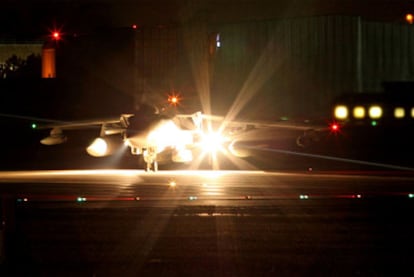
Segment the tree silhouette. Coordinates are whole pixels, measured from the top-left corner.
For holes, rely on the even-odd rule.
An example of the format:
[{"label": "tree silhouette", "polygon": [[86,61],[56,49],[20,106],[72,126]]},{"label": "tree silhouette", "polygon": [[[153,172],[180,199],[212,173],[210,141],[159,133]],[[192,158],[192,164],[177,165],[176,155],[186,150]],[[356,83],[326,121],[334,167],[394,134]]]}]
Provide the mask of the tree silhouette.
[{"label": "tree silhouette", "polygon": [[6,79],[35,78],[40,77],[41,67],[41,59],[40,55],[30,54],[25,60],[15,55],[8,58],[4,64],[0,64],[0,79]]}]

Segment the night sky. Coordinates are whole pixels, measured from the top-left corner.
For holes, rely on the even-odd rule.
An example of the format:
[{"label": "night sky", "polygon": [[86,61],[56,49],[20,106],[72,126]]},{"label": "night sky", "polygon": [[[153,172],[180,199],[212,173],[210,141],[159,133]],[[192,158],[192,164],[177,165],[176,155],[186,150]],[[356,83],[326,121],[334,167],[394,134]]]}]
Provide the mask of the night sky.
[{"label": "night sky", "polygon": [[68,33],[87,32],[98,28],[131,26],[132,24],[143,25],[158,25],[183,22],[194,17],[204,16],[211,22],[233,22],[253,20],[260,20],[279,17],[290,17],[316,15],[360,15],[378,20],[397,21],[403,20],[404,14],[408,12],[414,12],[414,1],[404,0],[289,0],[152,0],[143,0],[139,1],[127,0],[6,0],[1,3],[0,32],[1,38],[19,38],[40,39],[52,29],[59,29]]}]

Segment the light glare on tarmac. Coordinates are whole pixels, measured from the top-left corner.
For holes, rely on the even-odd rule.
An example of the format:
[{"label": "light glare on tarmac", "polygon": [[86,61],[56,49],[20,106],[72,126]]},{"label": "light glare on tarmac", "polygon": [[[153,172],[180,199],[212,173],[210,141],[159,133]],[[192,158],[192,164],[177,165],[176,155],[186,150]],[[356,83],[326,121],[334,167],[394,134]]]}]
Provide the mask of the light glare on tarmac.
[{"label": "light glare on tarmac", "polygon": [[[120,183],[124,184],[126,180],[136,183],[142,182],[143,178],[150,177],[174,176],[181,177],[189,176],[214,179],[226,176],[239,176],[243,175],[264,176],[305,176],[308,178],[363,178],[385,178],[382,176],[377,176],[361,171],[360,173],[348,174],[331,173],[299,172],[282,172],[272,171],[250,170],[167,170],[155,172],[147,172],[143,170],[130,170],[108,169],[99,169],[97,170],[45,170],[23,171],[0,171],[0,183],[27,181],[50,181],[55,183],[60,180],[66,180],[73,183],[77,180],[86,183],[92,179],[98,179],[102,182],[106,183],[117,180],[119,181],[114,183]],[[389,176],[388,178],[408,179],[412,177],[398,176]]]},{"label": "light glare on tarmac", "polygon": [[309,172],[278,172],[225,170],[221,171],[199,170],[177,170],[153,172],[146,172],[142,170],[47,170],[43,171],[10,171],[0,172],[0,187],[3,192],[21,199],[28,199],[38,201],[73,201],[80,197],[104,205],[108,200],[134,202],[139,199],[140,205],[173,205],[190,205],[189,200],[195,205],[220,205],[224,203],[238,205],[238,201],[249,201],[249,206],[260,200],[260,205],[272,203],[271,201],[289,200],[348,199],[356,199],[387,196],[394,197],[406,197],[413,192],[413,176],[380,176],[362,172],[355,174],[337,174]]},{"label": "light glare on tarmac", "polygon": [[138,175],[136,170],[43,170],[41,171],[8,171],[0,172],[0,183],[11,182],[19,182],[23,181],[40,182],[66,183],[96,183],[98,177],[101,183],[120,183],[124,184],[133,182],[137,183],[141,181],[141,179]]}]

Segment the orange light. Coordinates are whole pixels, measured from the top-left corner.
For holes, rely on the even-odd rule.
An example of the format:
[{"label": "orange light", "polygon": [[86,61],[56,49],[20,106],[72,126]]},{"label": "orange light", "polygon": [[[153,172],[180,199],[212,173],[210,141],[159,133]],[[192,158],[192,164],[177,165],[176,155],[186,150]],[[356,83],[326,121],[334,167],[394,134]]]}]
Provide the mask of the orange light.
[{"label": "orange light", "polygon": [[168,97],[168,101],[170,104],[175,106],[179,104],[180,100],[180,99],[179,95],[171,94],[173,95],[169,95]]},{"label": "orange light", "polygon": [[410,14],[406,14],[405,18],[407,23],[412,24],[414,21],[414,17],[413,15],[409,13]]},{"label": "orange light", "polygon": [[56,69],[55,62],[56,52],[54,48],[43,48],[42,51],[42,78],[55,78],[56,76]]}]

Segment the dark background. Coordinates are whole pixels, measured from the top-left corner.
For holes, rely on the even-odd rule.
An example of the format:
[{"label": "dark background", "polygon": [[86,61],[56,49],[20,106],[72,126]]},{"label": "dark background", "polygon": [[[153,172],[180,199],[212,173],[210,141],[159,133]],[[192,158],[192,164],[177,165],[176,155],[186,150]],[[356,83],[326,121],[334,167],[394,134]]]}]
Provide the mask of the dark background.
[{"label": "dark background", "polygon": [[[62,146],[53,149],[38,145],[38,139],[45,135],[43,131],[33,131],[30,127],[32,123],[43,123],[47,120],[74,120],[113,116],[134,111],[142,101],[162,106],[168,94],[177,91],[183,96],[183,104],[179,107],[182,112],[202,109],[199,98],[208,87],[204,82],[211,82],[213,113],[225,114],[256,67],[273,69],[267,65],[257,64],[269,40],[269,35],[279,34],[279,29],[292,38],[293,42],[282,42],[278,35],[271,52],[279,54],[271,57],[277,65],[281,56],[284,63],[255,96],[249,95],[249,103],[242,112],[243,116],[252,119],[277,119],[281,116],[295,116],[303,119],[317,116],[329,120],[331,103],[339,93],[358,90],[354,76],[355,60],[354,50],[356,25],[360,17],[367,32],[364,66],[364,90],[380,90],[382,80],[413,80],[411,61],[411,26],[404,21],[404,15],[414,9],[414,1],[281,1],[32,1],[5,1],[1,6],[0,31],[2,43],[33,41],[40,41],[57,49],[57,79],[40,79],[35,71],[34,75],[1,80],[0,112],[4,115],[1,119],[3,153],[1,160],[3,169],[35,167],[42,163],[56,168],[63,159],[69,163],[71,157],[83,157],[87,164],[96,163],[96,159],[85,157],[83,145],[94,137],[94,131],[72,135],[69,150]],[[218,32],[223,36],[223,48],[211,54],[210,49]],[[63,40],[53,41],[50,35],[53,30],[60,31]],[[261,81],[260,76],[268,71],[264,70],[253,76],[253,82]],[[368,139],[368,147],[372,147],[377,135]],[[317,45],[317,54],[308,49]],[[309,53],[318,58],[307,59]],[[253,90],[251,84],[245,91]],[[394,143],[398,138],[387,141]],[[134,23],[138,29],[131,28]],[[378,131],[381,135],[387,131]]]},{"label": "dark background", "polygon": [[413,1],[391,0],[368,0],[364,1],[342,0],[329,1],[325,0],[283,1],[260,0],[256,1],[248,0],[241,1],[229,0],[219,1],[213,0],[191,1],[161,0],[152,1],[146,0],[137,1],[123,0],[119,1],[105,0],[82,0],[73,1],[59,0],[55,1],[49,0],[27,0],[21,1],[7,0],[2,2],[1,32],[14,37],[20,34],[24,36],[28,34],[45,34],[44,29],[64,27],[69,30],[92,30],[97,27],[107,26],[114,27],[128,26],[132,24],[145,25],[151,25],[181,22],[195,16],[207,16],[210,21],[221,22],[237,22],[245,20],[272,19],[279,17],[291,17],[315,15],[360,15],[368,18],[392,21],[401,21],[406,13],[412,11],[414,5]]}]

